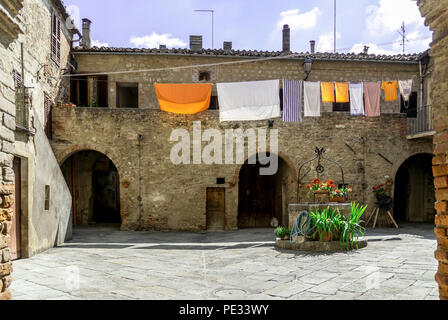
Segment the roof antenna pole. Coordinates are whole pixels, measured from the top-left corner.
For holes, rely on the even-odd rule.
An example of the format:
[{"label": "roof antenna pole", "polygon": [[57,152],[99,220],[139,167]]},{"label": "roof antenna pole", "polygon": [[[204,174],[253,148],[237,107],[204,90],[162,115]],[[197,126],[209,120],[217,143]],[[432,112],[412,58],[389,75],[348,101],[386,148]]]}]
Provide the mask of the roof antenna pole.
[{"label": "roof antenna pole", "polygon": [[406,29],[405,24],[403,21],[401,28],[401,33],[399,30],[398,32],[402,38],[402,42],[401,46],[403,47],[403,56],[405,53],[405,43],[410,41],[406,38]]},{"label": "roof antenna pole", "polygon": [[337,40],[336,39],[337,33],[336,28],[337,16],[336,12],[337,14],[337,0],[334,0],[334,52],[335,54],[337,50],[336,48],[336,44]]}]

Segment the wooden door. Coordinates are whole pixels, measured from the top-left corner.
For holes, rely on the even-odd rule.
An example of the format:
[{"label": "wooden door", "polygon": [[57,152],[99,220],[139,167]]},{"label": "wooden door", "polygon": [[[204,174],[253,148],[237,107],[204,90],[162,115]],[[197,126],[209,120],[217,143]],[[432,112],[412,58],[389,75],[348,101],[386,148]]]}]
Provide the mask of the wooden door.
[{"label": "wooden door", "polygon": [[93,210],[93,220],[97,223],[121,223],[119,199],[118,186],[118,175],[117,171],[94,171],[93,178],[94,203]]},{"label": "wooden door", "polygon": [[20,158],[14,158],[13,166],[13,170],[15,175],[15,186],[14,199],[15,199],[13,207],[14,215],[12,219],[12,223],[10,235],[11,235],[11,241],[10,246],[11,256],[12,260],[16,260],[21,258],[21,163]]},{"label": "wooden door", "polygon": [[207,201],[206,208],[207,212],[206,214],[207,226],[207,230],[215,231],[220,230],[224,230],[225,226],[225,188],[207,188]]}]

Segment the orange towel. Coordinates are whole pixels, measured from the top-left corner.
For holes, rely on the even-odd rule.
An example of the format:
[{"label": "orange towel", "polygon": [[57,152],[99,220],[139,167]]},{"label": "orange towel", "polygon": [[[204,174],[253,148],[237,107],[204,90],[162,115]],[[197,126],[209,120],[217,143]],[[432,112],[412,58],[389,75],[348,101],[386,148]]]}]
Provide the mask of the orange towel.
[{"label": "orange towel", "polygon": [[335,92],[334,83],[332,82],[321,82],[322,98],[322,102],[327,103],[335,102]]},{"label": "orange towel", "polygon": [[397,93],[398,85],[398,81],[391,81],[387,82],[383,82],[382,85],[381,89],[384,90],[385,94],[385,101],[393,101],[397,100]]},{"label": "orange towel", "polygon": [[167,112],[179,114],[195,114],[206,110],[209,108],[212,88],[212,84],[153,84],[157,95],[161,110]]},{"label": "orange towel", "polygon": [[336,102],[339,103],[348,103],[349,101],[349,84],[347,83],[336,83]]}]

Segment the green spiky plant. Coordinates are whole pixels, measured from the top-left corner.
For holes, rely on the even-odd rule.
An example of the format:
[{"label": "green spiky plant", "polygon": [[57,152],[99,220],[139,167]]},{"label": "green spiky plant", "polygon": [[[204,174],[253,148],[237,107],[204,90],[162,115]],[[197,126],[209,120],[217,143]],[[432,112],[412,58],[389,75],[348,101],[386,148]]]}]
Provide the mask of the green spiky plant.
[{"label": "green spiky plant", "polygon": [[359,236],[364,236],[365,229],[361,225],[362,221],[361,218],[368,206],[362,206],[353,202],[351,205],[351,215],[347,218],[343,218],[340,224],[340,243],[343,248],[348,250],[356,246],[357,250],[359,248],[358,244]]},{"label": "green spiky plant", "polygon": [[335,210],[329,207],[322,210],[316,209],[311,213],[312,223],[311,236],[315,238],[317,234],[321,242],[325,233],[328,233],[330,237],[330,241],[333,240],[334,233],[338,232],[341,216],[338,210]]}]

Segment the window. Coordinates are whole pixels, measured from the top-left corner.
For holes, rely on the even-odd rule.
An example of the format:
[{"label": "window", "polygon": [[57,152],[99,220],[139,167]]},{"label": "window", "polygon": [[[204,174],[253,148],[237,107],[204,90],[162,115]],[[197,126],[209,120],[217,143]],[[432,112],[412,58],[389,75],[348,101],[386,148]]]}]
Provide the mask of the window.
[{"label": "window", "polygon": [[50,208],[50,187],[51,186],[47,185],[45,187],[45,202],[44,207],[45,205],[45,209],[47,212]]},{"label": "window", "polygon": [[199,81],[210,81],[211,78],[210,73],[211,72],[201,71],[203,72],[199,72]]},{"label": "window", "polygon": [[61,25],[59,17],[57,16],[55,12],[53,12],[52,15],[52,19],[51,24],[52,22],[51,31],[51,57],[54,62],[59,66],[60,62],[60,49],[61,29]]},{"label": "window", "polygon": [[226,184],[225,183],[225,178],[217,178],[217,184],[220,185]]},{"label": "window", "polygon": [[86,107],[108,107],[108,76],[95,76],[93,77],[71,77],[71,102],[77,106]]},{"label": "window", "polygon": [[53,106],[52,102],[50,98],[47,94],[44,94],[44,130],[48,139],[52,139],[52,106]]},{"label": "window", "polygon": [[279,95],[280,99],[280,110],[282,111],[284,110],[283,101],[283,89],[280,89]]},{"label": "window", "polygon": [[139,101],[138,96],[138,83],[117,83],[117,108],[138,108]]},{"label": "window", "polygon": [[350,112],[350,104],[349,102],[347,103],[333,103],[333,112]]},{"label": "window", "polygon": [[219,101],[217,96],[211,96],[210,105],[209,109],[214,110],[219,110]]}]

